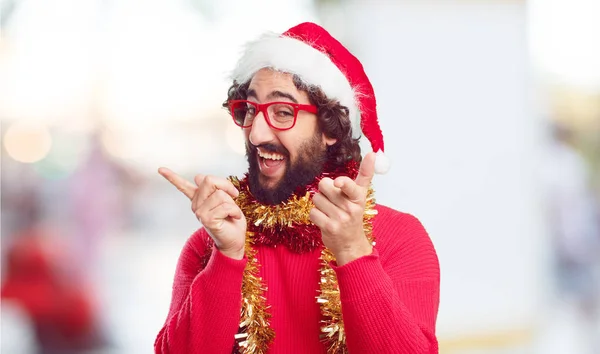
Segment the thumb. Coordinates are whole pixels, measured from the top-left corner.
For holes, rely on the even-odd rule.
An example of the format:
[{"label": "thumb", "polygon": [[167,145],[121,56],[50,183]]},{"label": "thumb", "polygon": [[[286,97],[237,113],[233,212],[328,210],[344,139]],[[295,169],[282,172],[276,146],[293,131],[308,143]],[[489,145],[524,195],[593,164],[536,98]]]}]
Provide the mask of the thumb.
[{"label": "thumb", "polygon": [[366,188],[370,186],[372,180],[375,172],[375,165],[376,153],[371,152],[366,154],[361,163],[358,174],[357,178],[355,180],[356,184]]}]

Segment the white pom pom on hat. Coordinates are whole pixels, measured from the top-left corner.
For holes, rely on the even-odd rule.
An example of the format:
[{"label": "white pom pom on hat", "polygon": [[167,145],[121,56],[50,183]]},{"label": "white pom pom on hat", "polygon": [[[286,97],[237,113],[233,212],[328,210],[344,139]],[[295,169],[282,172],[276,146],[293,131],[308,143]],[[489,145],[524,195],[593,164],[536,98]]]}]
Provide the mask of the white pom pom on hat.
[{"label": "white pom pom on hat", "polygon": [[391,163],[389,159],[383,152],[383,151],[379,150],[376,154],[375,165],[375,173],[378,174],[384,174],[388,172],[390,168]]},{"label": "white pom pom on hat", "polygon": [[232,79],[239,83],[247,82],[259,69],[268,68],[297,75],[306,84],[318,86],[328,98],[337,100],[349,109],[349,115],[352,125],[352,136],[357,139],[363,133],[371,144],[372,150],[376,152],[375,173],[384,174],[390,169],[390,161],[384,154],[384,142],[377,116],[375,93],[360,61],[322,27],[313,23],[305,22],[291,28],[282,34],[269,33],[248,44],[232,75]]}]

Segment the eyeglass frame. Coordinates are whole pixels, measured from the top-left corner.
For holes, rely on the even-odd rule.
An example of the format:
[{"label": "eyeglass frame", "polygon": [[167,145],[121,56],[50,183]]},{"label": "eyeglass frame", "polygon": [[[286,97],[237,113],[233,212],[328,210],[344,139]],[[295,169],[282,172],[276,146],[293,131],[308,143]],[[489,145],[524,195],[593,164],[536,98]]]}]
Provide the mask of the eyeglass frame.
[{"label": "eyeglass frame", "polygon": [[[254,121],[259,112],[262,112],[269,127],[281,131],[289,130],[293,128],[296,124],[297,118],[299,111],[305,111],[313,114],[317,114],[318,110],[317,106],[308,104],[300,104],[292,102],[276,101],[262,104],[246,100],[229,100],[228,103],[229,109],[233,120],[236,125],[243,128],[247,128],[251,127]],[[294,108],[294,114],[293,121],[292,125],[288,128],[282,128],[276,127],[271,123],[271,119],[268,114],[268,108],[275,104],[285,104],[290,106]],[[235,118],[235,114],[233,108],[233,104],[244,103],[250,104],[257,108],[257,112],[253,119],[251,124],[249,125],[238,124]]]}]

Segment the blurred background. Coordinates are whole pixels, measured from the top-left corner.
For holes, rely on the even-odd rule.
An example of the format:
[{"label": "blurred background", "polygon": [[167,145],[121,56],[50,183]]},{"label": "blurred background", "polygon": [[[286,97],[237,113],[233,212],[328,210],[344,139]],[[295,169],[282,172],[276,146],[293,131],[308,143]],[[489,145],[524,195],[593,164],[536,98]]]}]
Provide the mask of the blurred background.
[{"label": "blurred background", "polygon": [[149,353],[167,315],[176,260],[185,241],[199,226],[185,198],[155,172],[164,165],[191,179],[197,172],[225,176],[245,173],[243,137],[221,106],[230,83],[227,78],[245,42],[266,31],[281,32],[303,20],[323,24],[361,59],[377,93],[380,120],[393,166],[389,174],[374,177],[378,202],[419,216],[432,237],[440,258],[442,278],[438,333],[442,353],[503,353],[600,354],[600,1],[596,0],[255,0],[0,0],[1,244],[2,276],[1,353]]}]

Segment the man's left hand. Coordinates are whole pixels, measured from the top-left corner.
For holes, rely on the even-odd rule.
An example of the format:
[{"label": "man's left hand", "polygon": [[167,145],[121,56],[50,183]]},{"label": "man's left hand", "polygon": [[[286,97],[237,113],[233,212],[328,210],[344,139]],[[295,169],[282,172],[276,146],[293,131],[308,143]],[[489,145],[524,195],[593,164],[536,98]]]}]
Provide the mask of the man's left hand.
[{"label": "man's left hand", "polygon": [[372,253],[372,247],[365,234],[363,226],[363,220],[368,190],[374,175],[375,153],[368,153],[362,161],[357,178],[353,180],[345,176],[339,177],[334,180],[324,177],[319,184],[319,192],[314,195],[312,200],[315,206],[310,212],[310,220],[321,229],[323,243],[333,254],[336,258],[337,265],[341,266],[361,257]]}]

